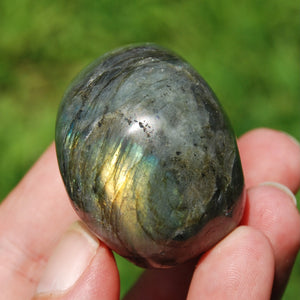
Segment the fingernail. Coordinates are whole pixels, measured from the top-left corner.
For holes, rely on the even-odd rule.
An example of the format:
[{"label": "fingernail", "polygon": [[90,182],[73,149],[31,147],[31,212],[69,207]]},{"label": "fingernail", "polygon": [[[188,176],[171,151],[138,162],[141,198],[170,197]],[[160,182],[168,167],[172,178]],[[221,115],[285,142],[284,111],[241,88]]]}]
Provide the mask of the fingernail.
[{"label": "fingernail", "polygon": [[95,255],[98,247],[99,247],[99,242],[96,238],[92,236],[81,222],[75,222],[64,235],[57,246],[49,260],[44,273],[39,283],[36,294],[52,294],[61,293],[71,288],[77,281],[88,266]]},{"label": "fingernail", "polygon": [[266,186],[272,186],[279,189],[287,194],[292,200],[296,207],[297,205],[297,200],[295,196],[291,190],[286,186],[277,182],[273,182],[269,181],[271,182],[264,182],[259,185]]},{"label": "fingernail", "polygon": [[295,143],[299,148],[300,146],[300,142],[293,136],[283,131],[281,132],[283,133],[289,138],[290,138],[291,141]]}]

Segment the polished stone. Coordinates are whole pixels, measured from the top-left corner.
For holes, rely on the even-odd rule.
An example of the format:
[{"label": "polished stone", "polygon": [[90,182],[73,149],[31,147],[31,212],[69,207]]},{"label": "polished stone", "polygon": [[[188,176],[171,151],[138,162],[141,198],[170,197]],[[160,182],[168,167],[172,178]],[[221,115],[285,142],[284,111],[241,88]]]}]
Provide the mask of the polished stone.
[{"label": "polished stone", "polygon": [[154,45],[149,44],[118,50],[105,55],[84,70],[74,81],[66,92],[59,110],[56,128],[56,145],[60,170],[69,195],[77,212],[95,234],[114,250],[140,266],[151,267],[163,267],[185,262],[207,250],[236,227],[241,218],[244,205],[244,180],[235,137],[228,120],[216,97],[208,85],[190,65],[173,53]]}]

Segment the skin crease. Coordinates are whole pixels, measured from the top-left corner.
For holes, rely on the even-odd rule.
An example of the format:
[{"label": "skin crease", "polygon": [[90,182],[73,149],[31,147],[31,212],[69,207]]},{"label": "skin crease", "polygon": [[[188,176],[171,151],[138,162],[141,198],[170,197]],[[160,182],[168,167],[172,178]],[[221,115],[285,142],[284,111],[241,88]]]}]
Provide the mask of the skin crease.
[{"label": "skin crease", "polygon": [[[286,185],[294,194],[300,187],[300,146],[283,133],[268,129],[256,129],[245,134],[238,141],[247,190],[247,202],[244,216],[240,226],[199,259],[169,270],[147,270],[129,293],[124,299],[186,299],[219,299],[280,299],[285,287],[297,253],[300,247],[300,221],[299,214],[290,196],[277,187],[270,185],[259,185],[267,181],[274,181]],[[58,240],[72,223],[78,219],[68,201],[57,167],[53,144],[0,206],[0,282],[1,292],[0,299],[32,299],[41,276],[49,258]],[[46,295],[35,299],[119,299],[119,278],[114,259],[110,250],[101,242],[97,253],[76,283],[64,294],[57,296]]]}]

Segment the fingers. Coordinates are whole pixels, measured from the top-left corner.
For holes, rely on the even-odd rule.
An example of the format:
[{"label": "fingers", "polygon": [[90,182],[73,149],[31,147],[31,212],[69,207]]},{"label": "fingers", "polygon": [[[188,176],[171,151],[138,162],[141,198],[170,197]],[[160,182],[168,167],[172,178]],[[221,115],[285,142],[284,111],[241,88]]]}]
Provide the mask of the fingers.
[{"label": "fingers", "polygon": [[[195,299],[201,290],[201,297],[209,299],[269,299],[272,288],[272,299],[280,299],[284,290],[289,275],[300,246],[300,217],[294,201],[293,196],[290,192],[286,192],[282,186],[273,186],[269,184],[251,188],[248,192],[246,211],[242,222],[250,232],[245,236],[236,236],[237,229],[201,258],[192,280],[188,299]],[[259,257],[264,259],[264,265],[260,265],[259,261],[254,258]],[[273,286],[273,275],[275,276]],[[256,241],[257,237],[261,241]]]},{"label": "fingers", "polygon": [[134,287],[126,296],[123,300],[133,300],[137,299],[150,300],[154,299],[157,300],[162,300],[166,299],[179,300],[186,299],[188,289],[192,275],[196,262],[196,259],[186,264],[175,267],[170,269],[154,270],[148,270],[143,273]]},{"label": "fingers", "polygon": [[[62,234],[77,217],[72,209],[62,183],[57,167],[54,146],[52,145],[0,207],[0,285],[7,288],[0,294],[0,299],[30,299],[34,292],[53,249]],[[249,189],[246,215],[242,222],[256,229],[244,228],[240,238],[245,243],[240,245],[240,251],[245,248],[246,253],[249,246],[245,241],[245,237],[254,240],[260,245],[256,251],[262,252],[261,247],[265,246],[265,253],[261,253],[268,263],[269,273],[272,266],[270,262],[272,255],[276,265],[274,293],[281,293],[286,282],[296,252],[299,247],[298,237],[300,233],[294,228],[299,228],[297,211],[289,204],[287,196],[279,195],[278,189],[269,187],[254,187],[263,181],[275,181],[285,184],[294,192],[300,187],[300,149],[298,145],[284,134],[269,129],[259,129],[248,133],[241,138],[239,142],[240,152],[245,175],[246,185],[253,188]],[[164,291],[173,299],[177,296],[186,295],[188,286],[194,266],[191,262],[185,266],[181,266],[174,270],[158,271],[147,271],[128,299],[137,299],[142,298],[140,292],[147,290],[151,292],[151,288],[157,282],[157,292],[165,296]],[[89,262],[88,266],[75,281],[61,299],[66,299],[70,295],[75,299],[75,294],[84,292],[90,289],[96,293],[108,293],[106,288],[101,292],[96,292],[95,278],[101,278],[102,274],[112,274],[112,281],[106,283],[107,286],[114,286],[118,292],[118,283],[116,271],[109,272],[104,270],[113,270],[115,266],[110,253],[106,248],[98,245],[96,252]],[[222,246],[222,242],[201,259],[201,263],[197,268],[192,283],[196,288],[197,274],[200,266],[205,265],[207,259],[214,256],[214,250]],[[262,294],[268,294],[268,284]],[[291,233],[287,238],[285,228]],[[103,270],[97,273],[91,270]],[[216,273],[220,269],[211,269]],[[188,297],[194,297],[191,291]],[[224,241],[228,241],[230,234]],[[281,227],[277,224],[286,224]],[[251,257],[246,256],[249,262]],[[114,295],[108,295],[114,299]],[[104,261],[109,262],[106,266]]]},{"label": "fingers", "polygon": [[77,218],[71,207],[60,177],[57,165],[54,145],[52,145],[43,155],[18,185],[8,196],[0,206],[0,237],[0,286],[5,286],[7,295],[4,299],[26,299],[31,297],[34,292],[42,271],[55,244],[67,227]]},{"label": "fingers", "polygon": [[83,299],[89,300],[98,299],[105,299],[110,300],[119,299],[119,280],[117,268],[111,251],[102,243],[92,236],[80,222],[76,222],[64,235],[51,257],[38,285],[36,296],[32,299],[50,300]]},{"label": "fingers", "polygon": [[[286,192],[285,186],[289,188],[292,192],[296,193],[300,185],[300,147],[298,143],[287,135],[283,133],[268,129],[259,129],[248,132],[239,140],[239,144],[242,163],[245,171],[245,182],[248,187],[254,187],[248,190],[248,201],[246,207],[245,215],[242,223],[253,227],[264,233],[269,239],[274,250],[276,268],[272,299],[279,299],[284,291],[286,285],[296,256],[299,250],[300,244],[300,233],[299,214],[294,204],[296,201],[291,192]],[[270,186],[254,186],[266,181],[273,181],[285,185]]]},{"label": "fingers", "polygon": [[[283,133],[268,129],[258,129],[250,132],[241,137],[238,142],[245,177],[246,185],[250,187],[260,184],[261,182],[275,180],[285,184],[295,192],[300,187],[300,164],[299,160],[300,154],[300,148],[292,139]],[[139,299],[139,292],[147,289],[151,293],[153,285],[157,284],[158,288],[161,287],[163,293],[169,291],[169,299],[177,295],[179,300],[185,298],[178,296],[187,293],[188,283],[180,285],[174,284],[171,292],[168,288],[164,289],[167,284],[173,280],[179,283],[181,276],[179,271],[174,271],[170,270],[166,273],[155,270],[150,270],[145,272],[137,284],[132,290],[126,299]],[[281,287],[281,291],[285,283],[285,277],[278,281],[284,269],[284,267],[278,269],[276,265],[276,287]],[[185,273],[186,278],[190,279],[195,267],[191,264],[184,266],[179,266],[178,269]],[[291,242],[290,250],[282,257],[282,262],[291,252],[297,248],[297,240]],[[280,252],[275,251],[276,259],[276,263],[281,264],[280,256]],[[286,215],[281,217],[289,218],[289,212],[282,208]],[[253,201],[252,209],[254,209],[258,201]],[[289,264],[285,266],[287,270],[292,265],[293,261]],[[252,225],[257,221],[250,222],[250,217],[247,224]],[[277,225],[274,229],[273,235],[276,235]],[[267,204],[273,206],[270,202]],[[295,213],[293,218],[295,221]],[[285,251],[283,247],[282,252]]]},{"label": "fingers", "polygon": [[270,183],[263,185],[252,188],[248,190],[248,195],[246,208],[242,224],[250,226],[262,232],[269,240],[274,251],[275,267],[275,275],[273,293],[273,299],[280,299],[285,288],[293,265],[300,246],[300,220],[299,213],[295,204],[295,199],[291,192],[285,191],[283,186]]},{"label": "fingers", "polygon": [[[0,286],[6,288],[1,292],[0,299],[31,299],[35,292],[38,284],[54,248],[61,237],[71,223],[78,219],[71,206],[58,170],[54,145],[52,145],[44,154],[2,204],[0,208]],[[51,285],[49,286],[49,279],[56,277],[56,284],[63,284],[64,288],[76,283],[70,293],[65,295],[61,299],[71,295],[69,299],[76,299],[75,294],[83,295],[85,291],[93,290],[89,297],[93,299],[92,295],[101,295],[107,293],[107,288],[115,287],[111,290],[118,292],[118,276],[112,255],[104,245],[93,244],[97,246],[93,258],[89,261],[91,254],[88,247],[89,243],[85,244],[78,238],[80,234],[73,234],[78,231],[71,230],[66,236],[64,246],[58,246],[58,249],[66,249],[63,255],[60,250],[55,250],[44,275],[38,290],[44,293],[44,299],[51,291]],[[110,297],[99,297],[103,299],[116,299],[115,295],[106,295]],[[80,256],[79,246],[87,251]],[[56,291],[63,287],[53,285],[52,290]],[[73,277],[65,270],[74,270]],[[86,295],[79,299],[89,299]],[[44,285],[45,279],[48,284]],[[69,250],[69,255],[65,253]],[[45,286],[49,288],[45,290]]]},{"label": "fingers", "polygon": [[250,300],[269,299],[271,294],[274,271],[274,260],[272,248],[267,238],[260,232],[250,227],[242,226],[235,230],[212,249],[202,256],[195,270],[187,299],[191,300],[198,299],[245,299]]},{"label": "fingers", "polygon": [[[201,298],[208,299],[269,299],[272,291],[272,299],[281,299],[289,275],[300,246],[300,218],[291,192],[284,191],[284,187],[276,185],[274,186],[269,184],[251,188],[248,192],[246,211],[242,223],[248,227],[239,227],[201,258],[192,279],[188,299],[197,299],[201,292]],[[239,230],[243,229],[242,236]]]},{"label": "fingers", "polygon": [[243,135],[238,142],[239,149],[244,172],[246,187],[251,187],[257,185],[262,182],[269,181],[279,182],[286,186],[295,193],[299,189],[300,183],[300,146],[292,139],[284,133],[269,129],[260,129],[253,130]]}]

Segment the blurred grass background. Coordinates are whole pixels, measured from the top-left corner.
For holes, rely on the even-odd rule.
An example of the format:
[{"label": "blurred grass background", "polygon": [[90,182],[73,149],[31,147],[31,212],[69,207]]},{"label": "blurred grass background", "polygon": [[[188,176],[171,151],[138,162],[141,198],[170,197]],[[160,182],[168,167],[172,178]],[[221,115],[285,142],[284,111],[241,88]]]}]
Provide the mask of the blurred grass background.
[{"label": "blurred grass background", "polygon": [[[64,91],[73,77],[86,65],[100,55],[114,48],[127,44],[141,42],[155,42],[173,50],[190,62],[208,82],[218,96],[229,117],[238,136],[255,127],[270,127],[285,131],[300,140],[299,49],[299,10],[297,1],[291,0],[255,1],[205,1],[187,0],[183,1],[167,0],[163,1],[151,0],[134,1],[90,0],[57,1],[45,0],[1,0],[0,7],[0,200],[5,197],[53,139],[56,111]],[[142,271],[121,259],[117,258],[120,269],[122,296]],[[288,286],[284,299],[296,299],[300,294],[300,263],[298,259]]]}]

